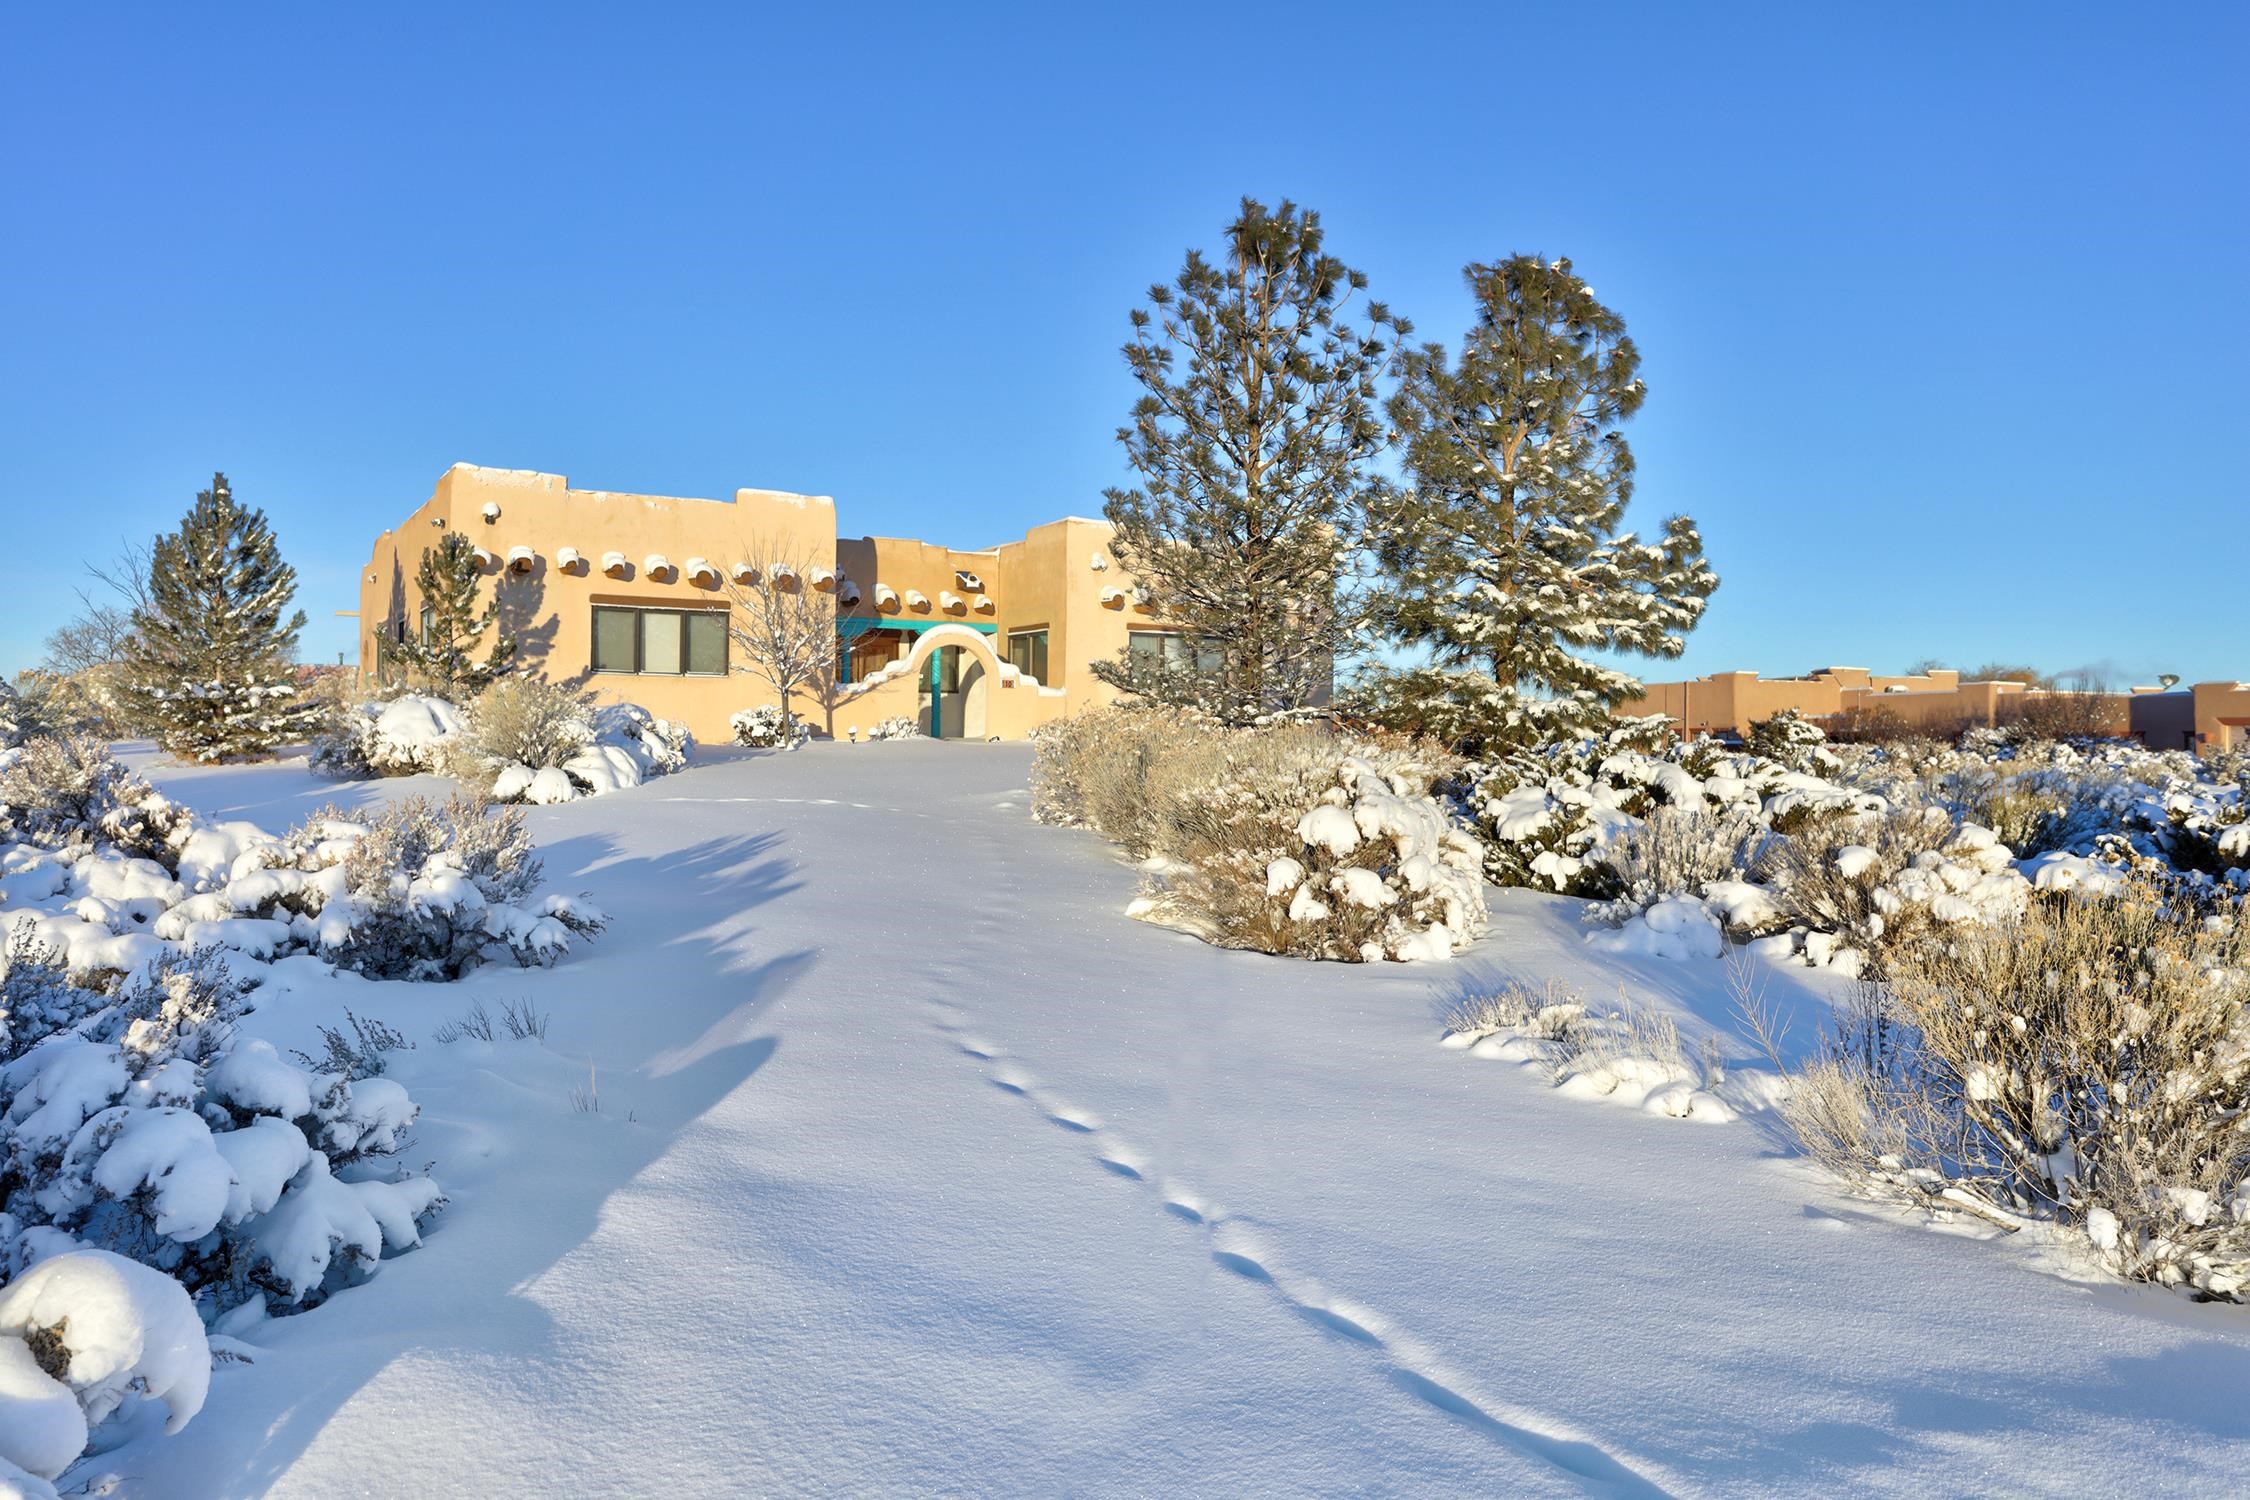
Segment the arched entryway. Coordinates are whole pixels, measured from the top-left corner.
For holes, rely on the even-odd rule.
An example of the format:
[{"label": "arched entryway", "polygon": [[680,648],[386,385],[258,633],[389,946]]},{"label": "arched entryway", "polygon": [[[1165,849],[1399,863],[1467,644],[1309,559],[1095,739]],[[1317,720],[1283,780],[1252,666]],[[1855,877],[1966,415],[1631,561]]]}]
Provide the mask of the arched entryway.
[{"label": "arched entryway", "polygon": [[917,677],[917,718],[930,738],[980,740],[987,737],[986,690],[990,679],[980,652],[968,646],[952,644],[933,645]]},{"label": "arched entryway", "polygon": [[[902,692],[912,683],[915,722],[931,738],[987,740],[991,735],[988,693],[1000,680],[1001,667],[986,629],[954,622],[928,625],[916,631],[912,646],[879,673],[896,685],[885,692]],[[904,704],[887,712],[901,712]]]}]

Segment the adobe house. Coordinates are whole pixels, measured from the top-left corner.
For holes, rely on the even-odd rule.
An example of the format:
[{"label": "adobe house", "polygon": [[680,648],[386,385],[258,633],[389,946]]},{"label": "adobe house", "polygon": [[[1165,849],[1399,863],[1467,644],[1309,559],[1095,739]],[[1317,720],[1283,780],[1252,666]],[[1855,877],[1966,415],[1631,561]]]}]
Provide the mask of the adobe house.
[{"label": "adobe house", "polygon": [[2199,747],[2206,750],[2232,749],[2250,746],[2250,682],[2215,681],[2195,684],[2191,689],[2196,737]]},{"label": "adobe house", "polygon": [[[1719,673],[1687,681],[1647,685],[1640,696],[1617,707],[1619,717],[1663,715],[1687,738],[1704,734],[1738,739],[1747,735],[1752,724],[1789,708],[1817,722],[1858,710],[1880,710],[1914,727],[1946,735],[1974,725],[1991,727],[2044,702],[2061,697],[2013,681],[1961,682],[1958,672],[1944,668],[1919,675],[1879,675],[1859,667],[1828,667],[1797,678],[1765,679],[1750,671]],[[2139,738],[2151,748],[2212,750],[2250,742],[2250,684],[2205,683],[2180,691],[2137,686],[2128,693],[2070,694],[2070,703],[2092,709],[2091,717],[2104,733]]]},{"label": "adobe house", "polygon": [[376,540],[360,583],[361,680],[371,683],[382,668],[384,644],[418,628],[422,607],[414,579],[423,551],[448,529],[474,540],[504,630],[518,637],[518,663],[545,679],[582,685],[603,701],[633,701],[709,740],[729,740],[733,713],[776,700],[771,687],[748,671],[728,628],[735,590],[808,589],[834,598],[839,680],[829,694],[799,694],[795,711],[816,729],[841,738],[894,717],[912,717],[936,738],[1017,739],[1056,716],[1109,702],[1117,695],[1089,669],[1126,651],[1152,661],[1177,658],[1181,636],[1154,618],[1109,550],[1109,523],[1070,516],[1032,529],[1023,539],[972,552],[896,537],[839,538],[832,499],[770,490],[738,489],[731,502],[573,489],[562,475],[456,464],[440,478],[430,499]]}]

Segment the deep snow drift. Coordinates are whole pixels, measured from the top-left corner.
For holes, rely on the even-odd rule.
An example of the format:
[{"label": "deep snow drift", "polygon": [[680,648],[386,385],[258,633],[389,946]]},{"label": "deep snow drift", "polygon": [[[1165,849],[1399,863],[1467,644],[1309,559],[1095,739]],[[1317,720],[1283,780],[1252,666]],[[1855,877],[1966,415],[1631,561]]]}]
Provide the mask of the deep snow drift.
[{"label": "deep snow drift", "polygon": [[[590,895],[615,926],[554,971],[481,970],[453,985],[334,980],[259,1009],[244,1029],[286,1050],[350,1005],[417,1040],[390,1070],[424,1108],[406,1161],[433,1164],[453,1202],[418,1250],[313,1313],[252,1328],[185,1432],[133,1441],[82,1466],[140,1495],[1324,1492],[1568,1493],[2045,1492],[2238,1492],[2250,1464],[2250,1313],[2103,1281],[2032,1245],[1943,1232],[1845,1197],[1787,1153],[1768,1116],[1710,1125],[1597,1106],[1437,1041],[1451,1002],[1505,975],[1668,1007],[1687,1029],[1731,1026],[1720,964],[1599,952],[1584,941],[1577,900],[1495,891],[1492,933],[1452,964],[1346,967],[1228,952],[1126,917],[1138,878],[1098,837],[1030,823],[1024,749],[922,742],[716,758],[654,784],[531,813],[552,889]],[[207,812],[283,826],[339,789],[285,767],[148,771],[171,794]],[[433,1039],[472,1006],[527,999],[550,1019],[545,1039]],[[1810,1040],[1828,977],[1775,969],[1771,990]],[[430,790],[410,780],[343,789],[347,800]]]}]

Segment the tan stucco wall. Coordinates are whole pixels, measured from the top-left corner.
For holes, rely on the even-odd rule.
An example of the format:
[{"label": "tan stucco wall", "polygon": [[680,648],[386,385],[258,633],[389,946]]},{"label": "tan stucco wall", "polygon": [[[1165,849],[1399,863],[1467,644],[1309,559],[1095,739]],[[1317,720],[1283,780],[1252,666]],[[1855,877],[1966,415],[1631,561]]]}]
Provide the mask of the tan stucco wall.
[{"label": "tan stucco wall", "polygon": [[2192,689],[2196,730],[2200,748],[2208,750],[2230,749],[2250,744],[2250,683],[2217,681],[2195,684]]},{"label": "tan stucco wall", "polygon": [[[1747,734],[1752,724],[1790,708],[1815,721],[1851,710],[1884,711],[1917,728],[1947,731],[1969,724],[1994,725],[2012,706],[2048,697],[2011,681],[1962,683],[1956,671],[1941,670],[1921,675],[1877,675],[1864,668],[1830,667],[1796,679],[1762,679],[1752,672],[1719,673],[1689,681],[1646,685],[1641,696],[1618,707],[1619,716],[1661,714],[1673,720],[1682,734]],[[2128,732],[2131,720],[2129,694],[2097,695],[2104,730],[2121,735]]]},{"label": "tan stucco wall", "polygon": [[[744,670],[738,648],[725,678],[591,672],[592,608],[597,604],[727,609],[725,578],[738,561],[828,565],[860,587],[859,603],[838,609],[840,618],[992,627],[991,633],[925,631],[911,644],[918,663],[932,634],[969,649],[984,678],[974,706],[953,721],[975,737],[1021,738],[1041,722],[1116,697],[1089,669],[1125,649],[1129,629],[1153,626],[1148,610],[1132,602],[1133,581],[1108,553],[1108,523],[1073,517],[1034,528],[1023,540],[971,552],[903,538],[838,538],[834,506],[827,498],[745,488],[731,502],[572,489],[564,476],[462,465],[442,475],[431,497],[396,528],[377,537],[360,584],[362,674],[371,680],[382,637],[400,620],[415,630],[421,602],[413,581],[422,553],[449,529],[461,531],[496,559],[486,575],[504,627],[520,638],[518,661],[535,674],[585,687],[603,701],[636,701],[659,715],[684,721],[701,740],[725,740],[735,711],[774,701],[770,687]],[[835,734],[918,711],[911,673],[836,702]],[[1010,629],[1047,628],[1050,684],[1034,685],[1003,669]],[[691,580],[684,565],[699,556],[721,570],[722,580]],[[801,696],[796,709],[816,726],[828,727],[826,706]],[[537,554],[527,573],[511,570],[507,556],[518,545]],[[661,553],[673,571],[651,577],[643,562]],[[609,551],[628,560],[621,577],[603,571]],[[566,546],[582,559],[567,570],[558,560]],[[880,604],[879,585],[897,596]],[[1104,589],[1122,596],[1105,607]]]}]

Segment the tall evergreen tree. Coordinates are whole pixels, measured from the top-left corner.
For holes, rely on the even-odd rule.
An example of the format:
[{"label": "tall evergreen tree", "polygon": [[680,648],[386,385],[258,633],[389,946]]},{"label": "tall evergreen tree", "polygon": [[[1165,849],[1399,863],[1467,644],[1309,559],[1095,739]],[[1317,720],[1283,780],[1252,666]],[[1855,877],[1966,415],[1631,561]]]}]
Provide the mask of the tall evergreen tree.
[{"label": "tall evergreen tree", "polygon": [[235,503],[223,474],[215,474],[212,487],[200,493],[177,532],[158,538],[151,557],[148,602],[136,610],[126,656],[126,692],[167,749],[177,755],[205,761],[264,753],[309,729],[318,709],[302,699],[290,664],[305,617],[300,610],[284,617],[294,595],[295,571],[282,560],[264,514]]},{"label": "tall evergreen tree", "polygon": [[1388,354],[1384,331],[1409,332],[1379,302],[1365,305],[1363,331],[1345,322],[1346,305],[1367,279],[1326,252],[1318,214],[1284,201],[1274,210],[1245,197],[1217,265],[1192,249],[1173,284],[1152,286],[1122,353],[1143,392],[1119,438],[1141,483],[1106,493],[1114,553],[1148,591],[1155,615],[1184,633],[1183,649],[1167,663],[1126,657],[1094,666],[1098,676],[1145,699],[1193,704],[1235,723],[1320,701],[1358,622],[1348,575],[1361,544],[1366,501],[1378,482],[1367,466],[1384,441],[1375,382]]},{"label": "tall evergreen tree", "polygon": [[1640,690],[1633,675],[1594,659],[1593,652],[1677,657],[1717,583],[1692,520],[1674,516],[1657,542],[1618,532],[1633,489],[1634,459],[1620,427],[1645,399],[1637,351],[1618,315],[1598,301],[1566,261],[1521,256],[1465,269],[1478,313],[1455,362],[1436,343],[1403,353],[1390,412],[1404,443],[1409,484],[1382,497],[1373,517],[1377,551],[1393,586],[1380,602],[1380,624],[1394,640],[1429,651],[1428,666],[1382,674],[1378,693],[1399,715],[1474,750],[1520,746],[1601,727],[1614,706]]},{"label": "tall evergreen tree", "polygon": [[498,591],[480,604],[482,573],[475,545],[462,533],[450,530],[436,547],[425,548],[417,568],[416,583],[424,614],[406,638],[385,648],[393,660],[420,675],[432,687],[459,702],[480,693],[506,671],[518,645],[513,635],[497,633],[482,661],[475,654],[482,639],[498,617]]}]

